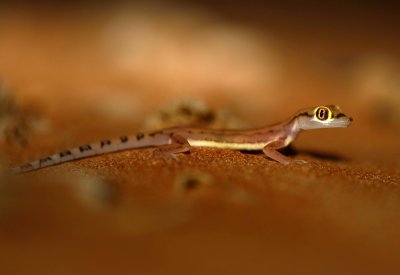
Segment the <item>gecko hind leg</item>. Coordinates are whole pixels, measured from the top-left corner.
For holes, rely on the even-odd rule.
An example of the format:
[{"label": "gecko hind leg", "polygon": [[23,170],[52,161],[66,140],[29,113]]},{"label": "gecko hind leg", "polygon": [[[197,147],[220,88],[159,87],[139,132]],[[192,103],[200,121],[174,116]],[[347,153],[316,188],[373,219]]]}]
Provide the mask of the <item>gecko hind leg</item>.
[{"label": "gecko hind leg", "polygon": [[179,158],[175,155],[178,153],[190,152],[190,145],[188,141],[183,137],[179,135],[174,135],[172,136],[171,137],[171,144],[169,144],[163,145],[155,149],[154,150],[152,156],[155,158],[162,158],[166,161],[170,159],[172,159],[178,162]]},{"label": "gecko hind leg", "polygon": [[268,157],[282,164],[287,165],[291,163],[298,163],[302,164],[307,163],[307,161],[301,160],[296,160],[288,157],[284,155],[278,151],[276,150],[283,147],[282,145],[284,145],[279,141],[266,145],[263,149],[263,153]]}]

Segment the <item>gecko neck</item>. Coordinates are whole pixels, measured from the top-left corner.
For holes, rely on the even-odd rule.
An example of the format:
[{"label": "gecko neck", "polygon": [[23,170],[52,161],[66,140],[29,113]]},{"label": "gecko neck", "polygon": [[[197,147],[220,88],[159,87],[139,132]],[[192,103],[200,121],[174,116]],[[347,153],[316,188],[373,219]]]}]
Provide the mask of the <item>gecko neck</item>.
[{"label": "gecko neck", "polygon": [[286,141],[287,145],[293,141],[301,131],[302,130],[299,123],[298,117],[295,116],[283,124],[283,128],[286,135],[287,136]]}]

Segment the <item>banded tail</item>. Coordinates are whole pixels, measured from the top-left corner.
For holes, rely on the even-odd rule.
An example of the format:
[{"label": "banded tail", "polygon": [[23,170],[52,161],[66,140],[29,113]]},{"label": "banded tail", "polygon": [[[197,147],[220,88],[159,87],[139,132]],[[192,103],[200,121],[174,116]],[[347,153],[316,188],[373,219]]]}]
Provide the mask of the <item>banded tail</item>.
[{"label": "banded tail", "polygon": [[24,173],[59,164],[71,161],[100,155],[130,149],[163,145],[169,143],[170,137],[160,132],[145,134],[141,133],[131,136],[121,136],[120,138],[111,140],[105,140],[98,142],[77,147],[34,161],[13,168],[11,172],[17,174]]}]

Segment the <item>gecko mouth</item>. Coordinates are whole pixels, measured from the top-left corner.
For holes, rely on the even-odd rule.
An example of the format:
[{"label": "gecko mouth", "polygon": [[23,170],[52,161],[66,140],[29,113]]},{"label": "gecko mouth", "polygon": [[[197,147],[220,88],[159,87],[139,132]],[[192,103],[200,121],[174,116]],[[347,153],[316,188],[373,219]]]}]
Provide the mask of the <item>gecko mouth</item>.
[{"label": "gecko mouth", "polygon": [[330,123],[329,126],[330,127],[347,127],[351,125],[353,120],[350,116],[349,118],[345,119],[343,119],[336,121]]}]

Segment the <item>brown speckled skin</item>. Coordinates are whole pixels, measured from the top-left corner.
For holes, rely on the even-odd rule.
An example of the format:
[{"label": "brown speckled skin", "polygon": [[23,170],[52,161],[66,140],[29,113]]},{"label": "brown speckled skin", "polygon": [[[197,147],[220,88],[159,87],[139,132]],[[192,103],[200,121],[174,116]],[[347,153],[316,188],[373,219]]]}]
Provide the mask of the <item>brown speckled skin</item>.
[{"label": "brown speckled skin", "polygon": [[254,130],[255,129],[247,130],[220,130],[208,129],[186,128],[175,128],[164,130],[163,133],[170,134],[177,134],[182,136],[187,139],[200,140],[207,140],[219,142],[238,143],[250,143],[265,142],[265,145],[272,140],[278,139],[287,135],[282,125],[277,126],[273,127],[267,127]]}]

